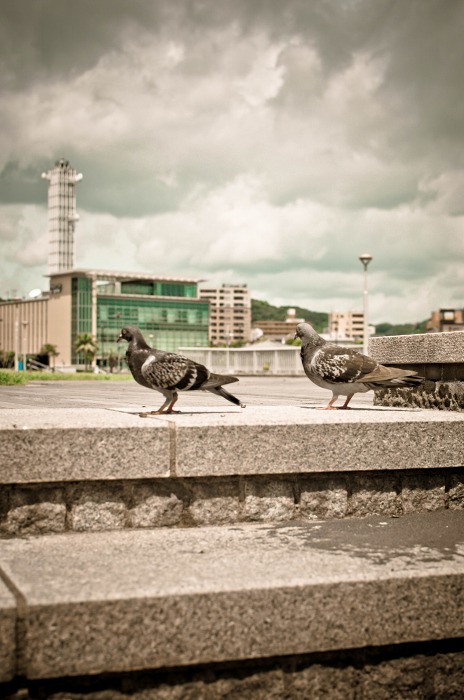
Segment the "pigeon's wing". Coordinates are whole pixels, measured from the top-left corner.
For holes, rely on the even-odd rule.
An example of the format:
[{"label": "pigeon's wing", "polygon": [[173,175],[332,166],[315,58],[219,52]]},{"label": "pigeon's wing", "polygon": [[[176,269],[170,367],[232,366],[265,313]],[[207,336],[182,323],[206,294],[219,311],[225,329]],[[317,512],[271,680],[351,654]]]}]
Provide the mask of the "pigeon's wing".
[{"label": "pigeon's wing", "polygon": [[208,378],[210,374],[206,367],[187,358],[173,353],[152,353],[144,363],[141,370],[143,376],[148,382],[154,386],[174,391],[179,390],[188,390],[199,389]]},{"label": "pigeon's wing", "polygon": [[376,361],[369,357],[349,348],[344,348],[336,346],[324,346],[314,354],[311,363],[311,370],[327,382],[346,383],[362,382],[364,377],[369,374],[372,375],[379,365]]}]

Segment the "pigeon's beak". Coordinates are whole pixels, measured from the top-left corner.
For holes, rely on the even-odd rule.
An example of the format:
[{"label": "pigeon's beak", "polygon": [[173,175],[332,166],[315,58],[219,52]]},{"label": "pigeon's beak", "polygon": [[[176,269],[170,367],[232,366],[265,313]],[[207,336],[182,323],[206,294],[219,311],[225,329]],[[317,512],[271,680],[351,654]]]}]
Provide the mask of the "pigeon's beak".
[{"label": "pigeon's beak", "polygon": [[116,342],[118,343],[123,340],[125,339],[123,337],[121,333],[118,337]]}]

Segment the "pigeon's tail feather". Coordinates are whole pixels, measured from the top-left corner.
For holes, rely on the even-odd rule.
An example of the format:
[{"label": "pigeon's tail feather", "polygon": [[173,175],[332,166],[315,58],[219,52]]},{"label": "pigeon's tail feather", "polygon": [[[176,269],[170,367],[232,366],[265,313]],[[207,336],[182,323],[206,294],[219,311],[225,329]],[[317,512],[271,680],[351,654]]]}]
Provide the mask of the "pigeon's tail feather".
[{"label": "pigeon's tail feather", "polygon": [[405,377],[401,377],[380,381],[369,383],[365,383],[373,389],[401,387],[413,387],[421,385],[424,381],[424,378],[419,376],[409,376]]},{"label": "pigeon's tail feather", "polygon": [[225,390],[222,386],[218,386],[214,387],[209,387],[207,390],[220,396],[224,398],[232,403],[241,407],[241,408],[245,408],[245,404],[244,404],[236,397],[230,393]]},{"label": "pigeon's tail feather", "polygon": [[208,389],[239,381],[239,378],[231,375],[221,375],[213,373],[210,373],[208,379],[202,384],[201,389]]},{"label": "pigeon's tail feather", "polygon": [[362,381],[366,383],[371,383],[375,385],[388,387],[389,386],[414,386],[423,383],[424,378],[418,375],[417,372],[393,366],[378,365],[375,369],[361,377]]}]

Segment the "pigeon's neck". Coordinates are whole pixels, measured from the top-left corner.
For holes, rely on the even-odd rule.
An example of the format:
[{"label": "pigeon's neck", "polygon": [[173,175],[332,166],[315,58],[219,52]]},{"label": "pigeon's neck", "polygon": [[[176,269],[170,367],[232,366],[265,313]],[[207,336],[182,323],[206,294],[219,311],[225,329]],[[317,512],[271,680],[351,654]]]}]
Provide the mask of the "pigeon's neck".
[{"label": "pigeon's neck", "polygon": [[314,349],[321,347],[326,344],[325,340],[319,336],[315,335],[311,335],[303,338],[302,341],[302,346]]},{"label": "pigeon's neck", "polygon": [[143,338],[132,338],[132,339],[129,343],[128,350],[133,351],[141,350],[150,351],[150,347],[145,341]]}]

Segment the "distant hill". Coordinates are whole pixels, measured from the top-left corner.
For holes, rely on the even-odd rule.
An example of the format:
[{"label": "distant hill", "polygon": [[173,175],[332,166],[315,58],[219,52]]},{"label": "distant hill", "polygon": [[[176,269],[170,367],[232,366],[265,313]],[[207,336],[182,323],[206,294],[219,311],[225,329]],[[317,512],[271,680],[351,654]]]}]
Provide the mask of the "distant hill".
[{"label": "distant hill", "polygon": [[285,321],[287,317],[287,312],[288,308],[294,308],[296,313],[296,318],[303,318],[311,323],[317,332],[324,332],[328,323],[328,313],[317,312],[293,305],[289,305],[277,307],[272,305],[265,301],[251,299],[252,319],[253,323],[263,320]]},{"label": "distant hill", "polygon": [[[297,318],[303,318],[311,323],[317,332],[321,333],[325,331],[328,325],[328,313],[312,311],[298,306],[289,305],[277,307],[272,305],[265,301],[253,299],[251,300],[252,310],[252,323],[262,320],[270,320],[285,321],[288,308],[294,308],[296,313]],[[426,332],[426,320],[415,323],[393,324],[387,322],[376,324],[376,336],[395,335],[405,335]]]},{"label": "distant hill", "polygon": [[426,320],[416,323],[410,323],[398,324],[384,323],[376,324],[376,336],[397,335],[404,335],[422,333],[426,333]]}]

